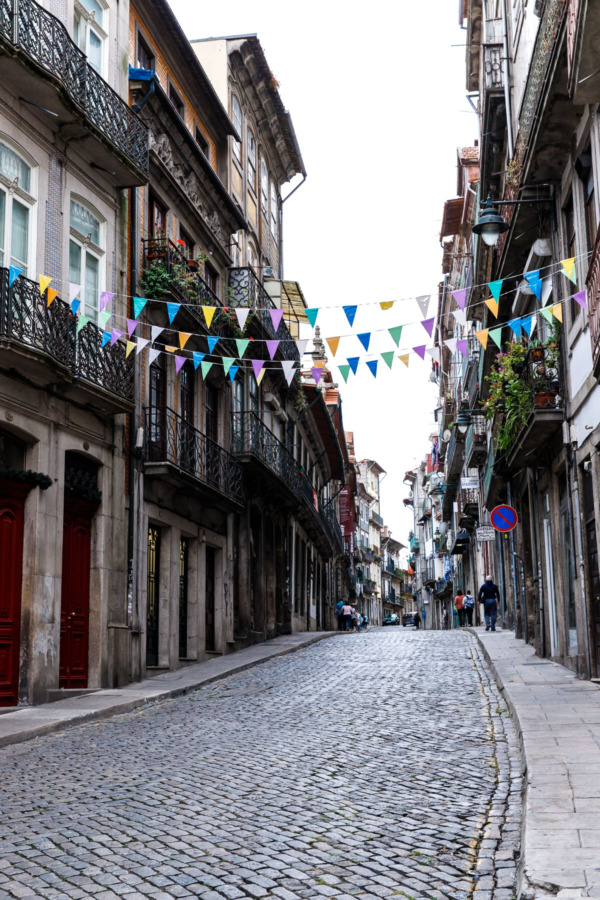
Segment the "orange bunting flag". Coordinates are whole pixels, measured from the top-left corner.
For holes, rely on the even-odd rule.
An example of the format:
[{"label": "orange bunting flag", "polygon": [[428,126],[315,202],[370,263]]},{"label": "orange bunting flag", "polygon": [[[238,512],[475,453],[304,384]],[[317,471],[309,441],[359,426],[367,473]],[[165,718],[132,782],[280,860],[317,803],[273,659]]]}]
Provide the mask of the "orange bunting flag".
[{"label": "orange bunting flag", "polygon": [[489,329],[484,329],[475,332],[475,335],[485,350],[487,348]]},{"label": "orange bunting flag", "polygon": [[177,348],[174,346],[165,345],[165,347],[164,349],[169,352],[173,353],[175,352]]},{"label": "orange bunting flag", "polygon": [[40,295],[42,295],[49,285],[53,278],[41,275],[39,277],[39,285]]},{"label": "orange bunting flag", "polygon": [[191,336],[191,333],[187,333],[179,332],[179,339],[180,349],[184,349],[187,342]]},{"label": "orange bunting flag", "polygon": [[216,307],[202,306],[207,326],[210,328],[214,315],[216,311]]},{"label": "orange bunting flag", "polygon": [[326,338],[327,344],[328,344],[332,354],[335,357],[338,348],[340,337],[334,337],[330,338]]},{"label": "orange bunting flag", "polygon": [[314,367],[323,369],[325,366],[326,361],[323,359],[319,360],[315,360],[314,363]]},{"label": "orange bunting flag", "polygon": [[47,293],[47,307],[51,307],[50,306],[54,300],[58,295],[58,291],[50,288],[48,288]]},{"label": "orange bunting flag", "polygon": [[128,358],[133,349],[136,347],[136,343],[129,340],[128,339],[126,346],[126,358]]},{"label": "orange bunting flag", "polygon": [[491,298],[485,301],[485,305],[489,308],[493,315],[497,318],[498,314],[499,306],[499,302]]},{"label": "orange bunting flag", "polygon": [[409,365],[409,354],[398,355],[398,359],[403,362],[406,367],[410,366]]},{"label": "orange bunting flag", "polygon": [[563,321],[563,314],[562,305],[559,303],[552,306],[551,310],[554,316],[562,323]]},{"label": "orange bunting flag", "polygon": [[385,302],[380,302],[380,308],[383,310],[387,310],[393,307],[394,303],[394,301],[383,301]]}]

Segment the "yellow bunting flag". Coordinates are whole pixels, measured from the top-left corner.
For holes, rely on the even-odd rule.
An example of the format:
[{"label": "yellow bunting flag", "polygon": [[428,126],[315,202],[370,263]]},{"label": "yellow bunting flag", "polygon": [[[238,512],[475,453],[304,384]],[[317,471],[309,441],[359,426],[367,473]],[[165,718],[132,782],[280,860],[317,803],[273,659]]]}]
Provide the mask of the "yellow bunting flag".
[{"label": "yellow bunting flag", "polygon": [[165,345],[165,347],[164,349],[169,352],[173,353],[175,352],[177,348],[175,346]]},{"label": "yellow bunting flag", "polygon": [[50,288],[48,288],[47,295],[47,307],[49,307],[57,296],[58,295],[58,291]]},{"label": "yellow bunting flag", "polygon": [[202,306],[207,326],[210,328],[214,315],[216,311],[216,307]]},{"label": "yellow bunting flag", "polygon": [[327,344],[328,344],[332,354],[335,357],[338,348],[340,337],[334,337],[330,338],[326,338]]},{"label": "yellow bunting flag", "polygon": [[394,301],[387,301],[383,302],[380,302],[380,308],[383,310],[387,310],[393,307],[394,303]]},{"label": "yellow bunting flag", "polygon": [[129,356],[132,351],[136,346],[136,343],[129,340],[128,339],[126,346],[126,358]]},{"label": "yellow bunting flag", "polygon": [[559,304],[552,305],[551,310],[554,316],[562,323],[563,321],[563,313],[562,306],[559,302]]},{"label": "yellow bunting flag", "polygon": [[409,365],[409,354],[398,355],[398,359],[403,362],[406,367],[410,366]]},{"label": "yellow bunting flag", "polygon": [[475,335],[485,350],[487,348],[489,329],[484,329],[475,332]]},{"label": "yellow bunting flag", "polygon": [[191,336],[191,333],[187,333],[179,332],[179,339],[180,349],[184,349],[187,342]]},{"label": "yellow bunting flag", "polygon": [[256,378],[257,384],[260,385],[265,373],[265,369],[263,368],[259,373],[257,377]]},{"label": "yellow bunting flag", "polygon": [[499,302],[492,298],[485,301],[485,305],[489,308],[493,315],[497,318],[498,314],[499,306]]},{"label": "yellow bunting flag", "polygon": [[577,282],[575,267],[575,257],[563,260],[560,263],[563,268],[564,273],[575,285]]},{"label": "yellow bunting flag", "polygon": [[315,360],[314,363],[314,367],[317,368],[321,368],[321,369],[325,367],[325,360],[321,359],[322,360]]},{"label": "yellow bunting flag", "polygon": [[39,277],[39,285],[40,295],[42,295],[49,285],[53,278],[41,275]]}]

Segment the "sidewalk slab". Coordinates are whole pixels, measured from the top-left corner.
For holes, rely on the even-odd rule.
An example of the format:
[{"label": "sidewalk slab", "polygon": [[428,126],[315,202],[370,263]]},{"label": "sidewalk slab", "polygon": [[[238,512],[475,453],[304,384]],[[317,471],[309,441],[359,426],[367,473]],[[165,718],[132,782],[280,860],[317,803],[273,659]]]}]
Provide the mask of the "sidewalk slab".
[{"label": "sidewalk slab", "polygon": [[325,638],[332,636],[338,632],[303,632],[278,637],[236,652],[149,678],[117,689],[106,689],[38,706],[22,707],[0,715],[0,748],[63,730],[68,727],[102,719],[131,711],[146,704],[183,695],[215,681],[243,671],[251,667],[301,649]]},{"label": "sidewalk slab", "polygon": [[597,685],[579,680],[574,673],[553,661],[536,657],[532,647],[517,639],[508,631],[487,632],[482,628],[473,628],[472,633],[476,634],[515,720],[521,738],[525,779],[524,816],[518,897],[529,900],[554,896],[562,900],[582,900],[589,897],[600,897],[600,693]]}]

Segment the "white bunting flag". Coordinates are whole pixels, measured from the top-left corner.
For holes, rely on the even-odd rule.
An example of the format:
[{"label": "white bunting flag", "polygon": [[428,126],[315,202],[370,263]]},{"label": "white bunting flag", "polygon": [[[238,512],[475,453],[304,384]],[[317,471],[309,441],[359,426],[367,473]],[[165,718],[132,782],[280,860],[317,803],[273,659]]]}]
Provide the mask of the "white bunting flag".
[{"label": "white bunting flag", "polygon": [[452,315],[453,315],[457,323],[464,327],[466,323],[466,312],[463,310],[457,309],[452,311]]},{"label": "white bunting flag", "polygon": [[449,339],[444,341],[444,343],[450,350],[453,355],[456,353],[457,345],[457,340],[458,339],[454,338],[453,339]]},{"label": "white bunting flag", "polygon": [[429,305],[430,301],[430,295],[423,295],[415,298],[421,312],[423,318],[426,318]]},{"label": "white bunting flag", "polygon": [[149,342],[149,339],[143,338],[137,338],[136,347],[136,355],[138,355],[144,348]]},{"label": "white bunting flag", "polygon": [[298,341],[297,339],[296,344],[301,360],[306,350],[306,348],[308,343],[308,339],[303,339]]},{"label": "white bunting flag", "polygon": [[249,314],[250,310],[245,308],[236,308],[235,312],[237,317],[239,328],[243,331],[245,327],[247,318]]},{"label": "white bunting flag", "polygon": [[295,365],[294,361],[282,360],[281,364],[288,386],[290,385],[295,373]]},{"label": "white bunting flag", "polygon": [[154,343],[163,331],[164,330],[162,326],[153,325],[151,328],[151,341]]},{"label": "white bunting flag", "polygon": [[149,357],[148,361],[150,366],[155,360],[156,360],[159,355],[161,351],[158,349],[151,348],[149,351]]}]

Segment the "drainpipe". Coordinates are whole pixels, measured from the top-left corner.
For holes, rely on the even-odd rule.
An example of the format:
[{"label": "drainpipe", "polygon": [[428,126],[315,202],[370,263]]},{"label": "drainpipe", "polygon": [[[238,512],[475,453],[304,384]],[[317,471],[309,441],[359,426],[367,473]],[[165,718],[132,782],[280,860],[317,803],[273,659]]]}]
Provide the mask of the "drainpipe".
[{"label": "drainpipe", "polygon": [[528,474],[531,518],[534,526],[536,559],[538,588],[539,604],[539,616],[541,636],[542,652],[542,656],[546,657],[546,633],[544,609],[542,563],[541,558],[542,554],[541,549],[540,518],[538,499],[537,476],[535,469],[529,468]]},{"label": "drainpipe", "polygon": [[284,260],[283,251],[284,246],[283,229],[283,204],[305,183],[307,176],[305,172],[303,175],[302,181],[286,195],[286,197],[281,199],[279,214],[279,232],[280,236],[279,259],[279,278],[283,281],[283,258]]},{"label": "drainpipe", "polygon": [[503,44],[503,54],[506,67],[504,83],[504,93],[506,106],[508,151],[509,157],[512,159],[514,152],[512,108],[511,87],[509,50],[507,24],[508,20],[507,4],[507,0],[502,0]]},{"label": "drainpipe", "polygon": [[[136,406],[133,412],[129,414],[129,497],[128,536],[127,550],[128,554],[128,612],[130,643],[130,679],[132,672],[132,655],[133,651],[132,642],[132,624],[134,620],[134,610],[138,631],[138,680],[141,681],[141,633],[140,629],[138,579],[134,575],[134,548],[135,526],[136,482],[135,476],[136,470],[136,431],[135,422]],[[131,218],[130,241],[130,282],[129,287],[131,296],[136,295],[137,269],[136,261],[138,233],[137,212],[137,188],[133,187],[130,192],[130,214]],[[137,390],[136,365],[134,361],[133,377],[134,393],[134,404],[137,404]]]},{"label": "drainpipe", "polygon": [[[509,534],[509,546],[511,557],[511,575],[513,590],[514,627],[515,633],[515,637],[518,637],[517,599],[517,588],[515,562],[514,539],[514,528]],[[510,482],[507,482],[507,499],[508,505],[512,506],[511,489]],[[524,622],[526,621],[526,617],[524,615]]]},{"label": "drainpipe", "polygon": [[578,558],[583,622],[585,663],[585,674],[587,679],[591,678],[591,667],[588,626],[586,576],[583,549],[584,544],[583,539],[579,489],[578,470],[572,441],[567,447],[567,458],[572,477],[572,490],[571,495],[572,513],[570,517],[571,521],[571,528],[575,533],[576,542],[573,546]]}]

